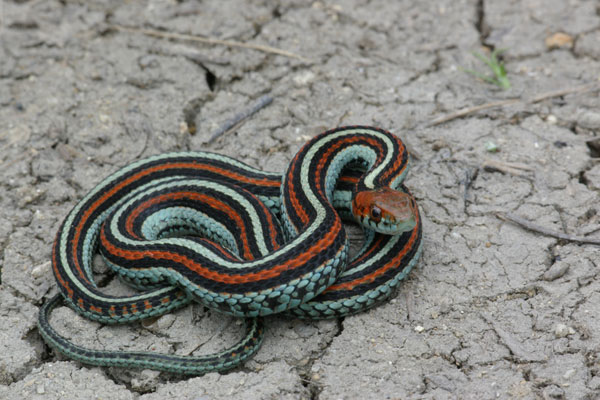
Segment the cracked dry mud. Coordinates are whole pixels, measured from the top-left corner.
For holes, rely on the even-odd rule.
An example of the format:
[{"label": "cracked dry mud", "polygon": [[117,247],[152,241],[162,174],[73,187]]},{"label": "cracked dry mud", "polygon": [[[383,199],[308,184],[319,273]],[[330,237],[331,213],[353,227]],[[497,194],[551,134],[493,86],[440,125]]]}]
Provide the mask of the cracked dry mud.
[{"label": "cracked dry mud", "polygon": [[[532,233],[496,218],[498,212],[512,212],[553,230],[593,237],[599,234],[600,154],[600,102],[597,90],[489,109],[433,127],[427,123],[462,108],[515,97],[527,99],[541,93],[572,88],[600,81],[600,5],[594,0],[452,1],[303,1],[101,2],[4,0],[0,2],[0,312],[0,399],[108,398],[112,399],[225,398],[351,399],[356,398],[589,399],[600,398],[600,292],[598,248],[566,242]],[[44,345],[35,326],[38,307],[56,291],[49,261],[51,243],[61,220],[78,199],[110,172],[140,157],[173,150],[205,149],[231,155],[264,169],[281,171],[305,140],[326,128],[355,123],[381,126],[401,136],[416,155],[407,183],[418,200],[424,219],[424,255],[393,301],[369,312],[337,321],[310,322],[270,317],[266,340],[256,357],[235,371],[186,379],[152,372],[89,368],[57,356]],[[148,324],[108,328],[81,318],[65,307],[54,313],[53,324],[77,343],[100,348],[145,349],[182,354],[209,353],[234,342],[243,331],[238,321],[192,306]],[[251,50],[167,40],[114,29],[115,25],[171,31],[274,46],[311,59],[312,63]],[[471,54],[484,46],[503,49],[512,88],[504,92],[463,72],[461,68],[483,68]],[[212,144],[203,143],[222,123],[266,93],[276,98],[273,103]],[[527,169],[516,175],[482,167],[486,161],[523,164]],[[125,290],[98,262],[98,281],[111,293]],[[567,35],[549,47],[546,39],[559,32]],[[500,152],[486,153],[486,142],[495,142]]]}]

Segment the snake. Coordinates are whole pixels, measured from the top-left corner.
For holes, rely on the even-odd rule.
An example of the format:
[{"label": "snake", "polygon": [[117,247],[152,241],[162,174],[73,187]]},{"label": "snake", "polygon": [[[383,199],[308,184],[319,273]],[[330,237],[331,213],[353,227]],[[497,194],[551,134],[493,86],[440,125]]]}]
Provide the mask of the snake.
[{"label": "snake", "polygon": [[[372,308],[389,298],[418,261],[422,247],[421,219],[416,201],[403,183],[408,170],[409,153],[400,138],[385,130],[367,126],[345,126],[326,131],[312,138],[296,153],[284,174],[263,171],[230,157],[205,151],[164,153],[131,163],[104,179],[76,204],[60,225],[52,247],[52,270],[60,292],[40,308],[38,327],[42,337],[50,346],[69,358],[90,365],[142,368],[194,375],[234,368],[250,358],[259,348],[264,334],[264,316],[280,313],[310,319],[345,317]],[[245,318],[245,334],[238,343],[218,353],[196,356],[129,351],[94,350],[75,344],[58,333],[50,324],[51,311],[65,303],[85,318],[107,324],[129,323],[165,314],[194,301],[228,315]],[[109,296],[95,283],[91,261],[97,252],[121,280],[140,291],[132,295]],[[350,261],[348,239],[343,223],[347,220],[356,221],[365,231],[365,243]]]}]

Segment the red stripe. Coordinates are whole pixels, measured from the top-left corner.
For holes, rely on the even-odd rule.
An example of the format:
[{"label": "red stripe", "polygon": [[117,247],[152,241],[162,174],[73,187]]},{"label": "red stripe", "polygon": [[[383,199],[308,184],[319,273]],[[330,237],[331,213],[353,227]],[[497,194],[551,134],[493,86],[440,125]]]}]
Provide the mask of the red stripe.
[{"label": "red stripe", "polygon": [[[340,142],[336,142],[335,145],[328,147],[323,155],[322,160],[329,160],[332,153],[338,150],[342,146],[346,146],[358,142],[365,141],[374,147],[379,148],[380,152],[379,153],[381,156],[382,152],[381,146],[379,142],[372,138],[360,136],[351,136]],[[324,162],[320,162],[317,166],[317,168],[315,172],[317,189],[321,192],[322,191],[321,184],[321,177],[325,164]],[[380,162],[380,155],[377,162]]]},{"label": "red stripe", "polygon": [[[389,270],[395,268],[400,265],[401,261],[406,255],[410,249],[412,249],[414,244],[418,237],[419,228],[413,230],[410,239],[400,252],[388,263],[369,274],[352,281],[333,285],[327,288],[324,292],[330,292],[338,290],[352,290],[357,286],[366,283],[370,283]],[[417,213],[417,226],[419,226],[419,217]]]},{"label": "red stripe", "polygon": [[[52,264],[55,277],[58,282],[66,291],[69,298],[73,300],[74,292],[70,287],[68,280],[64,280],[61,275],[58,269],[57,255],[58,239],[57,239],[53,247],[52,254]],[[84,277],[85,281],[88,282],[88,280]]]},{"label": "red stripe", "polygon": [[298,155],[296,156],[292,162],[292,166],[289,171],[287,177],[286,181],[288,189],[289,194],[288,198],[290,199],[292,209],[287,211],[289,213],[294,212],[300,219],[304,224],[308,217],[305,211],[304,207],[302,207],[298,198],[296,192],[294,185],[293,177],[297,164]]},{"label": "red stripe", "polygon": [[273,219],[273,215],[263,202],[258,202],[263,209],[264,213],[267,219],[267,223],[269,227],[269,236],[271,240],[272,250],[276,250],[281,246],[277,241],[277,229],[275,221]]},{"label": "red stripe", "polygon": [[342,227],[339,217],[327,234],[304,252],[300,254],[295,258],[288,260],[281,264],[256,272],[245,274],[225,274],[210,270],[186,256],[168,251],[152,250],[147,250],[133,251],[117,248],[107,241],[104,228],[100,231],[100,239],[102,244],[109,252],[119,257],[129,260],[138,260],[144,258],[171,260],[182,265],[201,276],[212,281],[228,284],[239,284],[258,281],[277,277],[283,272],[304,266],[315,254],[329,247],[334,241]]},{"label": "red stripe", "polygon": [[137,207],[133,211],[127,218],[126,223],[126,229],[128,233],[133,235],[133,222],[143,211],[150,207],[170,200],[187,199],[206,204],[210,207],[226,214],[234,220],[241,232],[241,238],[243,245],[243,257],[249,260],[253,260],[255,256],[252,253],[246,227],[242,218],[235,209],[223,202],[211,196],[205,194],[194,192],[183,191],[179,192],[173,192],[160,195],[150,199],[142,203]]},{"label": "red stripe", "polygon": [[[324,193],[321,186],[321,176],[325,165],[327,165],[332,153],[336,151],[341,147],[358,142],[365,141],[374,147],[379,148],[380,150],[377,162],[381,162],[381,154],[383,153],[381,149],[381,144],[375,139],[363,136],[351,136],[346,138],[342,141],[338,141],[333,145],[327,148],[321,160],[317,165],[315,173],[317,189],[320,193]],[[298,155],[292,163],[292,168],[288,171],[287,182],[290,196],[289,196],[293,210],[298,216],[305,227],[309,222],[309,217],[296,194],[292,178],[297,162]],[[308,144],[303,147],[303,149],[308,146]],[[302,150],[298,153],[298,154],[302,153]]]},{"label": "red stripe", "polygon": [[339,182],[344,182],[348,184],[355,184],[357,183],[359,179],[358,177],[350,176],[343,176],[339,178]]},{"label": "red stripe", "polygon": [[[278,187],[280,183],[266,178],[260,179],[253,179],[237,173],[205,164],[189,162],[177,162],[157,166],[142,170],[128,178],[120,182],[105,193],[85,211],[79,223],[74,229],[75,231],[72,243],[79,243],[80,238],[84,224],[95,211],[101,205],[123,188],[141,178],[150,174],[171,169],[180,169],[207,170],[216,173],[247,183],[252,183],[257,185],[273,187]],[[77,256],[77,245],[72,246],[72,256],[76,271],[81,279],[89,283],[83,271]]]},{"label": "red stripe", "polygon": [[401,165],[404,161],[404,156],[406,149],[403,143],[394,135],[388,132],[388,133],[396,142],[398,146],[398,155],[395,160],[391,168],[387,169],[387,171],[381,177],[388,182],[392,181],[391,176],[393,173],[395,177],[407,168],[408,163]]},{"label": "red stripe", "polygon": [[359,264],[365,259],[371,255],[371,254],[377,250],[379,250],[380,245],[383,240],[384,236],[383,234],[377,234],[376,237],[375,242],[370,245],[367,251],[363,253],[360,257],[354,260],[347,268],[347,269],[351,269],[354,265]]}]

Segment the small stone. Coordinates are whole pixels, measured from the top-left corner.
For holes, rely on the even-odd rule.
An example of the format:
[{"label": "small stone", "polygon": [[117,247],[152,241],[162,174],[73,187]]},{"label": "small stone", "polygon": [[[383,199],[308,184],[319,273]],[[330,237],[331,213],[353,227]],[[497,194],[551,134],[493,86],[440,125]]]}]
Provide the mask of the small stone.
[{"label": "small stone", "polygon": [[307,365],[308,364],[310,360],[307,358],[305,358],[303,359],[298,362],[298,366],[302,367]]},{"label": "small stone", "polygon": [[583,111],[579,116],[577,121],[580,126],[584,128],[593,130],[600,129],[600,113],[592,111]]},{"label": "small stone", "polygon": [[557,399],[561,399],[564,398],[564,394],[565,394],[563,389],[555,385],[550,385],[545,388],[544,389],[544,397],[552,399],[553,398]]},{"label": "small stone", "polygon": [[596,31],[585,34],[580,35],[577,40],[575,44],[575,51],[576,55],[580,56],[586,56],[597,60],[600,59],[600,46],[597,45],[600,43],[600,31],[596,29]]},{"label": "small stone", "polygon": [[298,87],[306,86],[309,83],[313,81],[315,77],[314,73],[310,71],[305,72],[295,76],[293,79],[294,84]]},{"label": "small stone", "polygon": [[52,262],[48,261],[46,262],[33,267],[31,271],[31,273],[32,277],[36,279],[42,277],[47,274],[50,273],[51,269],[51,263]]},{"label": "small stone", "polygon": [[180,134],[184,134],[188,132],[189,132],[188,124],[184,121],[181,121],[179,125],[179,130]]},{"label": "small stone", "polygon": [[156,380],[160,374],[160,371],[150,370],[147,369],[140,371],[139,375],[131,380],[131,387],[139,391],[149,391],[155,388]]},{"label": "small stone", "polygon": [[138,59],[138,64],[141,69],[154,68],[156,68],[160,66],[159,62],[157,57],[152,55],[145,55],[147,56],[143,56]]},{"label": "small stone", "polygon": [[595,390],[600,390],[600,376],[596,376],[592,378],[587,385],[590,389]]},{"label": "small stone", "polygon": [[563,376],[564,379],[570,379],[576,372],[576,370],[574,369],[568,369]]},{"label": "small stone", "polygon": [[422,326],[419,325],[414,328],[415,333],[416,332],[419,333],[423,332],[425,328]]},{"label": "small stone", "polygon": [[107,124],[109,123],[111,119],[109,115],[103,114],[99,114],[98,117],[101,123],[102,122],[103,124]]},{"label": "small stone", "polygon": [[555,326],[555,335],[557,338],[561,338],[565,337],[569,335],[569,327],[568,327],[564,324],[560,323]]},{"label": "small stone", "polygon": [[558,140],[553,142],[553,145],[558,148],[564,148],[568,146],[568,143],[563,141]]},{"label": "small stone", "polygon": [[552,125],[556,124],[558,121],[556,116],[552,114],[551,114],[547,116],[546,119],[547,122]]},{"label": "small stone", "polygon": [[447,142],[442,139],[436,139],[432,144],[432,150],[437,152],[443,148],[449,147],[448,146]]},{"label": "small stone", "polygon": [[552,281],[557,279],[563,276],[570,268],[570,264],[563,261],[557,261],[543,274],[543,279],[547,281]]},{"label": "small stone", "polygon": [[571,48],[573,45],[573,37],[565,33],[561,32],[557,32],[546,38],[545,41],[546,46],[548,49],[565,48]]}]

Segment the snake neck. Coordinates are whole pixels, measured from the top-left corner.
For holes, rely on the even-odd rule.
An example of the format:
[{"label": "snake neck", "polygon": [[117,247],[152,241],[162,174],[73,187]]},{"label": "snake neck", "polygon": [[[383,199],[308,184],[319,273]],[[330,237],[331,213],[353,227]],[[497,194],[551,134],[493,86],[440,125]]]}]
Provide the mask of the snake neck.
[{"label": "snake neck", "polygon": [[343,171],[349,169],[360,169],[366,171],[357,181],[353,190],[354,194],[383,187],[390,188],[400,184],[407,170],[408,155],[402,142],[389,132],[369,127],[358,126],[354,127],[344,127],[324,132],[310,140],[296,155],[283,179],[282,192],[282,201],[287,219],[285,223],[292,236],[305,229],[316,220],[319,214],[333,209],[331,202],[336,185]]}]

